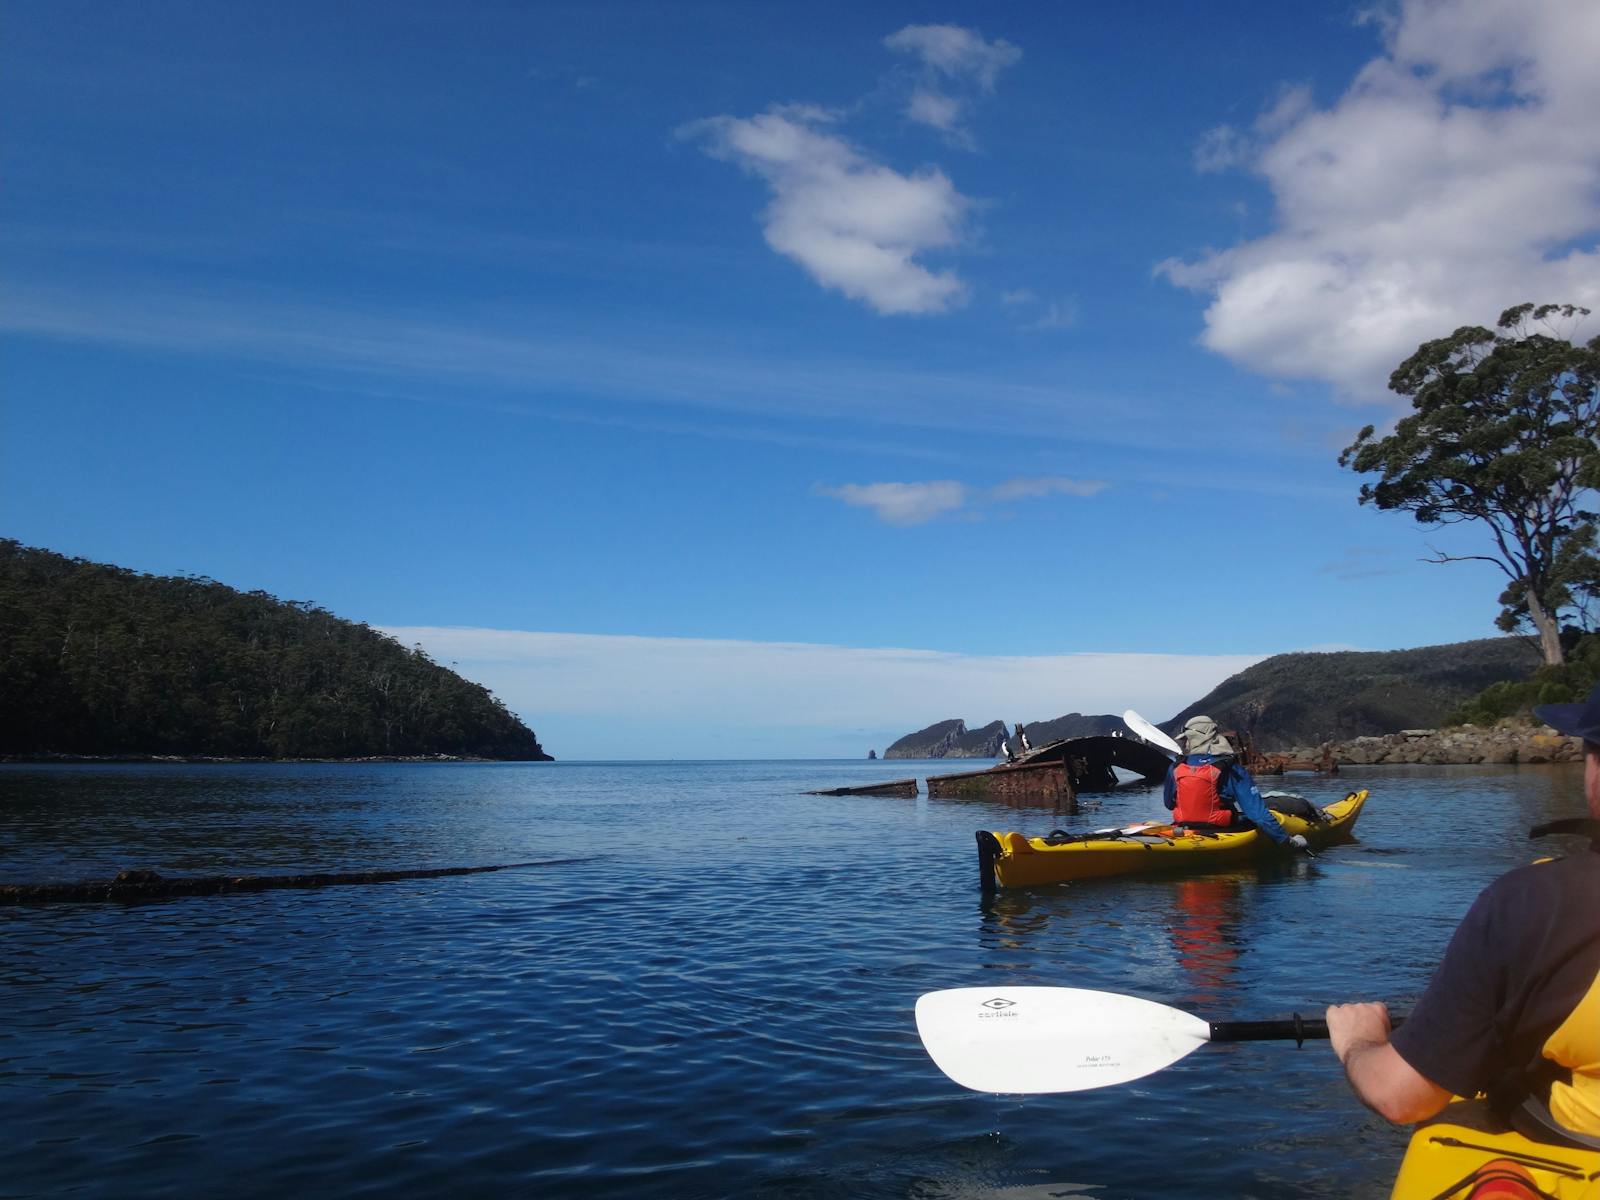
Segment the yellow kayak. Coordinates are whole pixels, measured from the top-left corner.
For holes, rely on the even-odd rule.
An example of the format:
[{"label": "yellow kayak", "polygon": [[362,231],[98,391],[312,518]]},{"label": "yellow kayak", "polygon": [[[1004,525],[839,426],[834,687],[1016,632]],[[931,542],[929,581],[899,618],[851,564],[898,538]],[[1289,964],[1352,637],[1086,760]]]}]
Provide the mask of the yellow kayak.
[{"label": "yellow kayak", "polygon": [[[1253,828],[1219,831],[1186,829],[1170,824],[1149,823],[1082,835],[1060,834],[1034,839],[1017,832],[977,832],[981,874],[985,890],[1028,886],[1121,875],[1228,868],[1283,851],[1271,839]],[[1361,789],[1320,810],[1322,819],[1274,811],[1286,833],[1303,835],[1312,848],[1350,839],[1369,792]]]},{"label": "yellow kayak", "polygon": [[1492,1132],[1480,1105],[1461,1100],[1449,1106],[1439,1119],[1418,1127],[1411,1138],[1391,1195],[1391,1200],[1467,1200],[1471,1197],[1495,1197],[1499,1200],[1545,1197],[1555,1200],[1596,1200],[1600,1195],[1600,1150],[1576,1149],[1540,1143],[1514,1132]]}]

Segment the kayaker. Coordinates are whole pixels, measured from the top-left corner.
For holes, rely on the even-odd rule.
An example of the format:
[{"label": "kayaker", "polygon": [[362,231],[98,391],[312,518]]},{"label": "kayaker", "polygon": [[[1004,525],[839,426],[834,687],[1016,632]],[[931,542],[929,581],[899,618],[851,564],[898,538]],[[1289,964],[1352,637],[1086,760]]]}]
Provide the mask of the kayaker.
[{"label": "kayaker", "polygon": [[1253,778],[1239,762],[1233,748],[1212,717],[1196,716],[1187,721],[1178,737],[1185,755],[1171,766],[1165,779],[1163,800],[1166,808],[1173,812],[1175,822],[1198,828],[1233,828],[1252,825],[1278,844],[1305,850],[1308,841],[1301,835],[1288,835],[1266,804]]},{"label": "kayaker", "polygon": [[[1456,930],[1426,990],[1400,1028],[1392,1031],[1384,1003],[1335,1004],[1326,1011],[1330,1040],[1359,1099],[1395,1124],[1421,1121],[1438,1114],[1453,1097],[1486,1094],[1502,1119],[1527,1137],[1558,1144],[1600,1147],[1600,840],[1587,851],[1518,868],[1498,878],[1480,894]],[[1532,710],[1547,726],[1584,741],[1584,792],[1590,819],[1600,823],[1600,689],[1598,685],[1583,703],[1543,705]]]}]

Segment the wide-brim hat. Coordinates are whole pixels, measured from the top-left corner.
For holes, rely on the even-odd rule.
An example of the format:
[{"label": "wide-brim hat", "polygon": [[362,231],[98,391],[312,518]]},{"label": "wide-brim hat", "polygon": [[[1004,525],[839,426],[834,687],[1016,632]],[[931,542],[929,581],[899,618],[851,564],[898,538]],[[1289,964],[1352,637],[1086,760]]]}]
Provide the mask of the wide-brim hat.
[{"label": "wide-brim hat", "polygon": [[1220,755],[1233,753],[1233,749],[1213,718],[1206,716],[1198,715],[1189,719],[1178,736],[1186,754],[1207,754]]},{"label": "wide-brim hat", "polygon": [[1537,718],[1560,733],[1600,744],[1600,684],[1597,684],[1585,701],[1576,703],[1563,703],[1535,706],[1532,711]]}]

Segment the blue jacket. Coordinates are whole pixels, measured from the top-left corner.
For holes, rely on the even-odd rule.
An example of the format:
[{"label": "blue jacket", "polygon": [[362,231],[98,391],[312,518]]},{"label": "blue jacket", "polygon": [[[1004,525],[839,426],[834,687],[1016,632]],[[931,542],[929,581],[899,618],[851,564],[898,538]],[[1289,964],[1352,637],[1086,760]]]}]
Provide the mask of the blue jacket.
[{"label": "blue jacket", "polygon": [[[1286,844],[1289,836],[1266,805],[1255,782],[1246,770],[1230,757],[1194,753],[1179,761],[1195,766],[1226,762],[1218,787],[1219,797],[1249,823],[1281,845]],[[1170,767],[1164,783],[1163,803],[1169,811],[1175,808],[1176,796],[1174,771]]]}]

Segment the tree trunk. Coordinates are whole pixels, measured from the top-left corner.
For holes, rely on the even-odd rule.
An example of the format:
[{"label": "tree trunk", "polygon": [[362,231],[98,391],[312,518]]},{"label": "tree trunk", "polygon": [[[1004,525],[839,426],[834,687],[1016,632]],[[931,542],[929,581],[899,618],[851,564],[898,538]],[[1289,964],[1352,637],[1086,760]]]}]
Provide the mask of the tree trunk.
[{"label": "tree trunk", "polygon": [[1538,633],[1541,651],[1546,665],[1560,665],[1564,663],[1564,653],[1561,643],[1559,628],[1555,614],[1546,609],[1537,591],[1530,587],[1526,594],[1529,617]]}]

